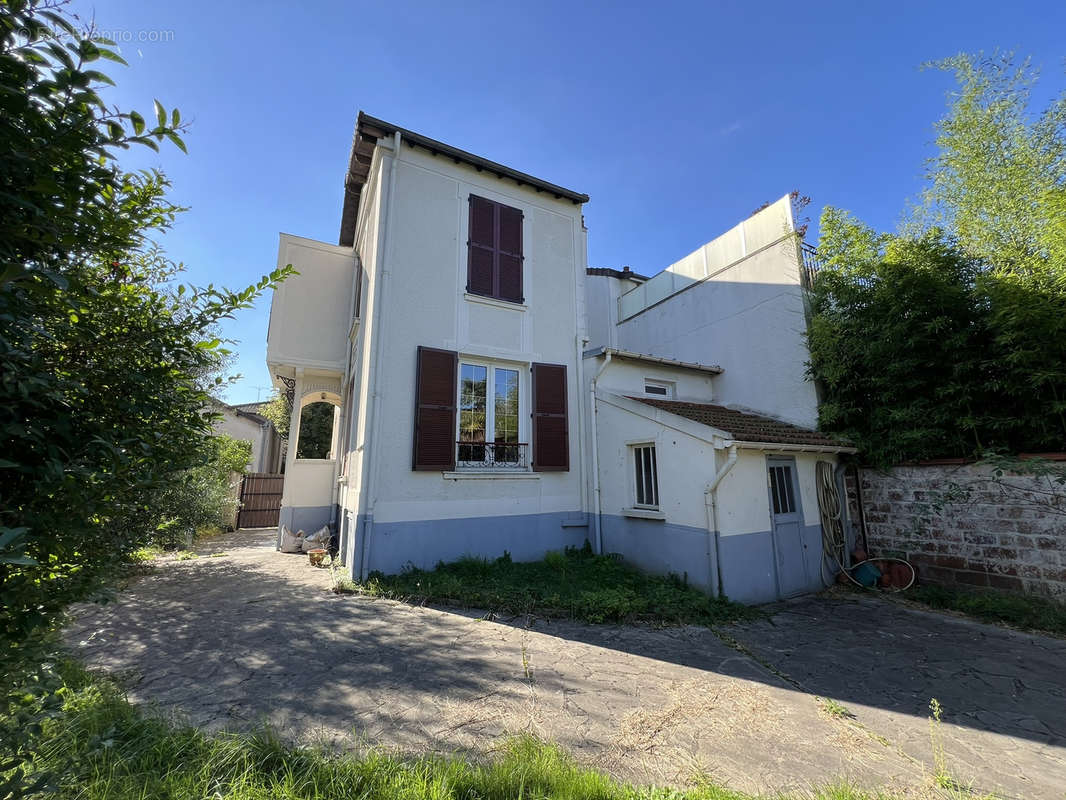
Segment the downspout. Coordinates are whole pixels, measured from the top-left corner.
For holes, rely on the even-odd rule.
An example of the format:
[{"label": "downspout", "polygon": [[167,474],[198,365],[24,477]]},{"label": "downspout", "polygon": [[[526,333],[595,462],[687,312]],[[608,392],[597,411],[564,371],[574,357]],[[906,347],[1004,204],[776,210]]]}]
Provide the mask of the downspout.
[{"label": "downspout", "polygon": [[[581,467],[580,491],[581,499],[581,511],[585,518],[585,523],[589,522],[590,512],[588,496],[588,487],[586,478],[587,470],[587,456],[586,452],[587,444],[585,434],[585,418],[587,413],[584,407],[584,403],[579,403],[578,409],[579,439],[579,455]],[[577,378],[578,387],[583,385],[583,348],[590,341],[579,332],[575,338]]]},{"label": "downspout", "polygon": [[400,153],[402,135],[397,129],[393,138],[393,151],[390,169],[387,205],[382,241],[378,293],[372,323],[374,327],[373,357],[368,378],[372,393],[365,434],[369,439],[369,459],[364,455],[364,468],[369,465],[369,473],[367,477],[363,537],[357,568],[357,580],[363,580],[367,572],[370,552],[370,541],[373,529],[373,519],[378,467],[377,460],[377,432],[374,427],[380,392],[378,374],[381,358],[381,340],[382,314],[384,310],[390,257],[389,247],[395,201],[396,168]]},{"label": "downspout", "polygon": [[592,379],[590,386],[590,406],[591,412],[590,425],[592,452],[593,491],[595,506],[595,532],[596,554],[603,554],[604,544],[602,530],[602,506],[598,462],[597,411],[596,393],[598,380],[611,363],[612,353],[609,347],[605,352],[605,360]]},{"label": "downspout", "polygon": [[718,596],[723,596],[722,582],[722,572],[720,558],[720,538],[717,515],[717,498],[716,494],[718,486],[735,465],[738,458],[736,444],[730,446],[726,462],[717,472],[705,491],[705,503],[708,519],[707,554],[709,559],[713,548],[714,564],[713,576],[708,563],[708,581],[712,579]]},{"label": "downspout", "polygon": [[[338,435],[338,448],[342,448],[334,476],[334,485],[337,495],[331,517],[335,517],[340,507],[346,505],[349,491],[347,474],[341,474],[341,466],[347,464],[347,458],[350,448],[352,424],[353,404],[352,392],[349,392],[349,384],[352,368],[354,341],[350,334],[354,321],[358,314],[358,310],[354,308],[356,293],[356,282],[359,278],[359,271],[355,269],[355,263],[358,259],[353,242],[353,272],[348,306],[351,311],[352,321],[349,326],[349,332],[346,343],[347,355],[341,389],[342,399],[347,393],[347,401],[343,410],[347,413],[347,422],[342,422]],[[339,554],[342,536],[341,529],[346,522],[343,518],[337,522],[335,545]],[[344,436],[344,428],[347,428],[348,435]],[[343,484],[343,495],[340,491]]]}]

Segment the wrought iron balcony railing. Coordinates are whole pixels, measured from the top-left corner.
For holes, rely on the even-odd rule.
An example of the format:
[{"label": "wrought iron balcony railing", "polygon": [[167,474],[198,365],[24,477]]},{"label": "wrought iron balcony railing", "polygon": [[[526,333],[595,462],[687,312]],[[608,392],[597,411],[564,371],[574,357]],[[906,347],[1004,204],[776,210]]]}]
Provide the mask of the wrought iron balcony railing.
[{"label": "wrought iron balcony railing", "polygon": [[459,441],[457,445],[457,469],[526,469],[528,465],[528,443],[474,442]]}]

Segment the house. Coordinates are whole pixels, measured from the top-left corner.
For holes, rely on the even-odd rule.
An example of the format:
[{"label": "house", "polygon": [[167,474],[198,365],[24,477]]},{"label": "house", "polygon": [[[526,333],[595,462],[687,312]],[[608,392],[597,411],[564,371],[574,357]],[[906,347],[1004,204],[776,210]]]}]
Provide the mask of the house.
[{"label": "house", "polygon": [[[677,573],[709,592],[757,602],[821,587],[821,531],[814,482],[816,460],[833,464],[848,448],[813,430],[818,405],[813,387],[804,380],[804,300],[799,278],[799,250],[786,197],[651,279],[630,271],[588,267],[582,207],[588,197],[360,112],[348,168],[339,242],[335,246],[282,233],[278,265],[292,264],[299,273],[275,289],[268,330],[267,366],[294,403],[280,524],[306,530],[330,524],[338,536],[339,557],[355,577],[433,565],[468,554],[529,560],[585,541],[653,571]],[[313,402],[333,406],[333,440],[325,458],[297,458],[301,413]]]},{"label": "house", "polygon": [[283,443],[272,423],[257,412],[259,404],[228,405],[217,401],[211,409],[221,417],[214,423],[214,429],[217,434],[225,434],[235,439],[249,441],[252,446],[251,456],[247,468],[248,473],[280,473],[283,461]]}]

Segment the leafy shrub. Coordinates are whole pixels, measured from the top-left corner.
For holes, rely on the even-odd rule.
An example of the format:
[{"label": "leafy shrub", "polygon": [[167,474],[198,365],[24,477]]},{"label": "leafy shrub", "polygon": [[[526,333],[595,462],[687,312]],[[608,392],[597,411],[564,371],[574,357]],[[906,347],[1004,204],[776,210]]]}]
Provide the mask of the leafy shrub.
[{"label": "leafy shrub", "polygon": [[[165,199],[169,184],[157,171],[123,172],[114,154],[134,144],[156,148],[167,140],[184,150],[180,114],[156,103],[151,123],[137,113],[108,109],[96,90],[111,80],[97,69],[100,59],[123,62],[110,43],[81,34],[64,4],[29,0],[8,0],[0,4],[0,316],[0,602],[0,667],[7,710],[19,708],[30,689],[48,697],[48,633],[67,604],[88,596],[132,554],[181,517],[190,519],[200,512],[183,506],[198,490],[197,469],[225,459],[212,442],[209,391],[224,381],[218,374],[228,355],[216,333],[217,326],[291,271],[282,268],[242,292],[174,285],[181,271],[152,241],[170,227],[180,209]],[[15,773],[2,791],[21,791],[17,765],[25,758],[24,735],[37,723],[6,727],[0,762]]]}]

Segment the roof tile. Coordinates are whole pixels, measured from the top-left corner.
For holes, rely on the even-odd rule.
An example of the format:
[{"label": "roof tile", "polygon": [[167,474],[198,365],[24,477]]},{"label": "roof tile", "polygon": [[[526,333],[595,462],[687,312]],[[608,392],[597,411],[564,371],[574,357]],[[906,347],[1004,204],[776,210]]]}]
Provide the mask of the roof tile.
[{"label": "roof tile", "polygon": [[847,447],[849,443],[820,432],[803,428],[768,417],[739,411],[715,404],[706,404],[641,397],[630,398],[646,404],[726,432],[740,442],[757,442],[835,447]]}]

